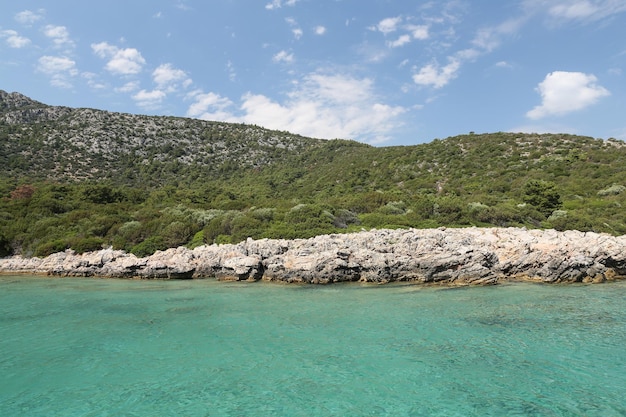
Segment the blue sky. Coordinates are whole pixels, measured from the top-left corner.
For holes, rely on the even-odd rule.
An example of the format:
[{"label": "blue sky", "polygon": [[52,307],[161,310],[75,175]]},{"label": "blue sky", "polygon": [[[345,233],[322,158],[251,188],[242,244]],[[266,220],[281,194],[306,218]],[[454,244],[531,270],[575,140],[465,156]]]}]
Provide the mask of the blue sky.
[{"label": "blue sky", "polygon": [[313,137],[353,139],[380,146],[417,144],[468,132],[566,132],[597,137],[626,139],[626,0],[461,0],[439,1],[361,0],[57,0],[19,0],[0,4],[0,90],[19,92],[48,104],[155,115],[172,115],[259,125]]}]

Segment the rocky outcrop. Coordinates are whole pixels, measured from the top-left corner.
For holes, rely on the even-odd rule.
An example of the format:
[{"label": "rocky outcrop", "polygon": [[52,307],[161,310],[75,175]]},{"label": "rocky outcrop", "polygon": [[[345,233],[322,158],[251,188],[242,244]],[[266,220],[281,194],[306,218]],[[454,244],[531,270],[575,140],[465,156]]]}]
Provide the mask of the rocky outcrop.
[{"label": "rocky outcrop", "polygon": [[131,254],[109,249],[79,255],[70,250],[43,258],[10,257],[0,260],[0,271],[4,273],[25,273],[61,276],[89,276],[164,279],[214,278],[221,280],[256,280],[320,284],[349,281],[384,283],[398,281],[460,285],[479,284],[494,284],[506,280],[525,280],[541,282],[602,282],[626,277],[626,236],[617,237],[589,232],[542,230],[529,230],[517,228],[470,228],[466,229],[376,230],[352,234],[324,235],[309,239],[285,240],[249,240],[236,245],[211,245],[190,249],[182,247],[157,252],[149,257],[139,258]]}]

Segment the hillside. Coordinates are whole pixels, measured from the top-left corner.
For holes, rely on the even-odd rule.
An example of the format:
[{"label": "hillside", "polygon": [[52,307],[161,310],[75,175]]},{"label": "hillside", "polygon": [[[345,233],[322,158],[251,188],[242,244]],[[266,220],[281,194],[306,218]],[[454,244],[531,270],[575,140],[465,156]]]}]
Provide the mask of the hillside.
[{"label": "hillside", "polygon": [[320,145],[322,141],[306,138],[286,132],[272,131],[255,126],[231,124],[172,117],[155,117],[109,112],[91,109],[75,109],[64,107],[48,106],[30,99],[20,94],[0,91],[0,144],[2,150],[0,162],[4,176],[25,177],[58,181],[111,180],[115,183],[163,185],[177,181],[181,177],[190,180],[190,176],[213,175],[236,169],[260,167],[281,159],[288,153],[297,153]]},{"label": "hillside", "polygon": [[514,226],[605,232],[617,235],[626,234],[626,143],[615,139],[604,140],[563,134],[522,134],[512,133],[468,134],[413,146],[376,148],[353,141],[313,139],[254,126],[171,117],[132,115],[95,110],[48,106],[19,94],[0,92],[0,252],[43,255],[70,247],[79,251],[109,246],[142,254],[173,246],[220,242],[237,242],[247,237],[292,238],[381,227]]}]

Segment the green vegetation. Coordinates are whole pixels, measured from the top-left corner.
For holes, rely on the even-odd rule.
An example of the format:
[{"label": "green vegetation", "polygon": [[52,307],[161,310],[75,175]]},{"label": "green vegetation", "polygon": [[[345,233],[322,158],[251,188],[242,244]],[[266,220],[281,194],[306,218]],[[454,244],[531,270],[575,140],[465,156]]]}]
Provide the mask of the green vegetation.
[{"label": "green vegetation", "polygon": [[80,252],[111,246],[143,256],[165,248],[182,245],[193,247],[208,243],[235,243],[249,238],[296,238],[374,228],[497,226],[519,226],[578,230],[626,234],[626,143],[614,139],[604,140],[569,135],[500,133],[463,135],[414,146],[377,148],[352,141],[339,140],[323,141],[251,126],[166,117],[133,116],[86,109],[55,108],[23,99],[17,107],[0,91],[0,180],[0,257],[11,253],[41,256],[71,248]]}]

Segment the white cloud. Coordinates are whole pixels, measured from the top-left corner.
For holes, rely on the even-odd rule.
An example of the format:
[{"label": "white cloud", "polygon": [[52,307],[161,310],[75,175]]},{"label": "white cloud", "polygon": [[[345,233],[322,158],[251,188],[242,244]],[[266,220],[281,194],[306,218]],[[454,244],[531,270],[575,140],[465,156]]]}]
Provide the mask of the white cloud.
[{"label": "white cloud", "polygon": [[103,90],[109,87],[107,85],[103,83],[98,81],[98,75],[94,73],[90,72],[84,72],[80,74],[82,78],[86,80],[88,86],[91,88],[98,90]]},{"label": "white cloud", "polygon": [[130,93],[139,89],[140,83],[137,81],[130,81],[125,84],[121,87],[115,88],[116,93],[117,92],[126,93]]},{"label": "white cloud", "polygon": [[446,85],[453,79],[457,77],[457,74],[461,64],[457,58],[449,57],[447,66],[441,67],[436,63],[429,64],[421,68],[417,73],[413,75],[413,80],[416,84],[424,86],[431,86],[438,89]]},{"label": "white cloud", "polygon": [[229,60],[226,65],[226,70],[228,74],[229,80],[234,82],[237,78],[237,74],[233,63]]},{"label": "white cloud", "polygon": [[367,42],[364,42],[356,48],[358,52],[366,61],[374,63],[382,61],[389,55],[389,51],[387,48],[383,48],[377,45],[372,44]]},{"label": "white cloud", "polygon": [[526,19],[524,18],[518,18],[514,19],[509,19],[495,26],[482,28],[477,31],[471,42],[474,47],[459,50],[447,57],[448,64],[441,68],[436,62],[423,66],[417,73],[413,75],[413,80],[416,84],[426,86],[431,86],[435,88],[440,88],[446,85],[457,76],[462,65],[467,62],[476,60],[480,56],[491,52],[501,44],[503,37],[512,35],[520,30]]},{"label": "white cloud", "polygon": [[549,10],[549,14],[555,17],[567,19],[582,20],[584,19],[595,20],[601,19],[609,16],[621,13],[626,11],[626,3],[621,0],[597,0],[592,2],[587,0],[576,0],[553,5]]},{"label": "white cloud", "polygon": [[287,102],[279,103],[261,95],[249,94],[244,96],[241,108],[245,113],[243,120],[248,123],[253,123],[275,129],[285,130],[309,136],[323,138],[352,138],[377,143],[387,140],[389,134],[399,123],[397,118],[407,110],[401,107],[395,107],[380,103],[373,92],[373,81],[369,79],[358,79],[344,75],[330,75],[314,73],[307,76],[300,82],[295,84],[295,88],[289,93]]},{"label": "white cloud", "polygon": [[471,43],[483,53],[491,52],[496,48],[500,46],[503,37],[514,34],[520,30],[520,29],[526,21],[526,17],[520,17],[522,18],[509,19],[496,26],[482,28],[478,30]]},{"label": "white cloud", "polygon": [[395,41],[391,41],[387,42],[387,45],[392,48],[394,48],[402,46],[408,43],[410,43],[411,39],[410,35],[405,34],[400,36]]},{"label": "white cloud", "polygon": [[230,100],[212,92],[206,93],[196,91],[187,96],[195,101],[188,107],[187,116],[206,120],[229,121],[236,122],[238,121],[229,110],[234,104]]},{"label": "white cloud", "polygon": [[276,54],[272,58],[274,62],[281,62],[290,63],[294,61],[294,57],[293,54],[291,54],[283,50],[282,50]]},{"label": "white cloud", "polygon": [[399,25],[402,21],[402,16],[386,18],[379,22],[376,26],[369,28],[372,30],[378,31],[386,35],[393,32],[397,30]]},{"label": "white cloud", "polygon": [[46,37],[50,38],[56,47],[60,48],[65,46],[69,47],[73,47],[74,45],[73,41],[70,39],[68,29],[64,26],[60,26],[48,25],[43,28],[43,32]]},{"label": "white cloud", "polygon": [[294,36],[296,39],[300,39],[303,35],[303,31],[299,26],[297,22],[294,18],[289,17],[284,20],[292,27],[292,32]]},{"label": "white cloud", "polygon": [[129,48],[121,49],[106,42],[103,42],[91,45],[92,49],[97,56],[104,59],[109,59],[105,67],[108,72],[119,75],[130,75],[140,73],[146,61],[145,60],[137,49],[133,48]]},{"label": "white cloud", "polygon": [[626,12],[626,3],[622,0],[524,0],[522,4],[527,11],[534,12],[544,12],[551,19],[557,21],[565,21],[572,20],[584,22],[588,22],[595,21],[610,17],[621,13]]},{"label": "white cloud", "polygon": [[286,1],[280,0],[271,0],[273,1],[267,4],[266,4],[265,8],[269,10],[271,10],[280,8],[284,5],[285,6],[293,6],[300,0],[284,0]]},{"label": "white cloud", "polygon": [[69,58],[65,57],[45,56],[38,59],[39,64],[38,69],[43,72],[49,74],[57,73],[62,72],[73,72],[75,69],[75,62]]},{"label": "white cloud", "polygon": [[594,75],[575,72],[556,71],[549,73],[536,89],[540,94],[542,98],[542,103],[531,110],[526,114],[529,119],[538,119],[552,115],[562,115],[579,110],[583,109],[594,104],[601,98],[610,95],[609,91],[603,87],[597,84],[597,79]]},{"label": "white cloud", "polygon": [[72,86],[69,77],[77,76],[78,72],[75,61],[74,61],[69,58],[56,56],[41,56],[38,61],[37,70],[51,77],[51,84],[54,86],[64,88],[71,88]]},{"label": "white cloud", "polygon": [[429,38],[430,37],[429,30],[429,26],[425,25],[409,25],[405,28],[410,31],[413,38],[417,40],[425,40]]},{"label": "white cloud", "polygon": [[192,8],[186,4],[184,0],[178,0],[175,6],[177,8],[184,11],[188,11],[192,10]]},{"label": "white cloud", "polygon": [[141,90],[135,94],[131,97],[137,104],[139,106],[145,109],[153,109],[157,108],[166,96],[166,93],[160,90],[146,91],[148,90]]},{"label": "white cloud", "polygon": [[409,43],[413,40],[425,40],[430,37],[428,25],[416,25],[412,24],[402,25],[403,17],[399,16],[381,20],[378,24],[368,28],[371,30],[381,32],[384,36],[397,31],[404,31],[395,40],[387,41],[386,43],[389,48],[395,48],[403,46]]},{"label": "white cloud", "polygon": [[34,12],[29,10],[25,10],[16,14],[14,17],[15,20],[20,23],[26,25],[31,25],[36,22],[42,19],[45,12],[45,9],[40,9],[36,12]]},{"label": "white cloud", "polygon": [[175,68],[169,63],[161,65],[154,70],[152,74],[154,82],[156,83],[158,89],[170,94],[182,88],[187,88],[192,82],[191,78],[189,78],[186,72],[180,69]]},{"label": "white cloud", "polygon": [[568,19],[575,19],[586,18],[598,12],[598,7],[590,3],[589,1],[584,0],[566,4],[559,4],[552,6],[549,10],[550,14],[556,17],[562,17]]},{"label": "white cloud", "polygon": [[326,27],[322,26],[316,26],[314,30],[315,34],[318,35],[323,35],[325,34],[327,30]]},{"label": "white cloud", "polygon": [[214,93],[197,93],[191,96],[195,101],[189,108],[187,116],[205,119],[257,124],[271,129],[284,130],[317,138],[352,138],[373,143],[379,143],[389,139],[391,132],[400,125],[399,117],[407,111],[404,107],[382,104],[373,91],[374,87],[371,79],[359,79],[346,75],[331,75],[320,73],[312,73],[293,83],[294,87],[287,95],[287,99],[281,103],[261,94],[248,93],[243,96],[238,115],[235,112],[235,104],[229,100]]},{"label": "white cloud", "polygon": [[19,33],[13,30],[5,30],[0,32],[0,38],[5,38],[6,42],[9,47],[18,49],[27,46],[31,43],[30,39],[19,35]]}]

